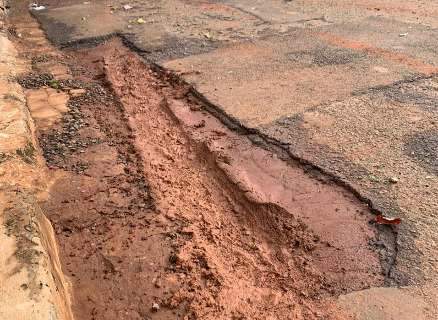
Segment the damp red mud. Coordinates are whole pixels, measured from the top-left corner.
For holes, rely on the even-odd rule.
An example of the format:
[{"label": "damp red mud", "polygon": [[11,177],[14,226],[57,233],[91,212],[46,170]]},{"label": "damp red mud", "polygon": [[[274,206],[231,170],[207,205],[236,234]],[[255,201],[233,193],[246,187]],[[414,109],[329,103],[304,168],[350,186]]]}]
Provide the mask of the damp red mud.
[{"label": "damp red mud", "polygon": [[373,218],[368,207],[330,179],[283,157],[275,148],[264,147],[229,129],[205,110],[204,106],[191,95],[189,87],[167,72],[150,66],[116,39],[98,47],[66,52],[65,62],[70,66],[76,85],[84,89],[85,94],[70,98],[68,111],[57,125],[38,134],[48,166],[56,178],[49,192],[51,197],[42,204],[57,233],[63,267],[72,284],[73,311],[76,319],[345,319],[349,316],[335,307],[334,300],[340,294],[384,284],[386,271],[382,264],[382,256],[369,244],[379,242],[379,233],[369,221]]}]

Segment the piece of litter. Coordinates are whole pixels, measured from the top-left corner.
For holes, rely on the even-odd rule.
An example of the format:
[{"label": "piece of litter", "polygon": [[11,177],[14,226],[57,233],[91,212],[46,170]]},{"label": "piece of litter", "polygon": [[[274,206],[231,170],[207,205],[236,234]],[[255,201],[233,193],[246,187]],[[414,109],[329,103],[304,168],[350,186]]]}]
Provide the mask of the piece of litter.
[{"label": "piece of litter", "polygon": [[37,3],[33,3],[30,5],[30,9],[33,10],[38,11],[46,9],[46,7],[42,5],[38,5]]},{"label": "piece of litter", "polygon": [[375,221],[377,224],[392,225],[397,225],[401,223],[401,219],[399,218],[394,218],[386,217],[382,215],[378,215],[375,220]]},{"label": "piece of litter", "polygon": [[143,24],[147,22],[143,19],[143,18],[139,18],[135,21],[139,24]]},{"label": "piece of litter", "polygon": [[129,10],[133,8],[131,5],[126,4],[126,5],[123,6],[124,11],[125,10]]}]

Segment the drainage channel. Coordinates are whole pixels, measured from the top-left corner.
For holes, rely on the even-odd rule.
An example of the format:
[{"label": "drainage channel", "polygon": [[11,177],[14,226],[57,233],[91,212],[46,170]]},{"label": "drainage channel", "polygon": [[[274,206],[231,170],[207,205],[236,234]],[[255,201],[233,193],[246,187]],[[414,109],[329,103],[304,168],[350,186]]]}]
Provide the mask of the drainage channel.
[{"label": "drainage channel", "polygon": [[[274,153],[256,146],[245,137],[229,129],[203,109],[203,105],[191,98],[187,86],[179,82],[169,73],[152,68],[116,38],[94,48],[72,50],[57,58],[72,71],[73,78],[63,80],[39,75],[22,79],[23,86],[36,89],[70,92],[67,107],[60,121],[40,126],[39,141],[53,177],[48,200],[41,204],[56,232],[64,271],[71,281],[73,288],[73,311],[76,319],[341,319],[348,317],[335,306],[335,299],[340,294],[384,284],[388,266],[383,262],[392,260],[394,240],[389,234],[380,232],[369,222],[373,217],[368,207],[346,190],[320,174],[311,176],[297,163],[283,161]],[[46,56],[34,56],[35,64],[47,62]],[[39,110],[42,119],[48,114]]]}]

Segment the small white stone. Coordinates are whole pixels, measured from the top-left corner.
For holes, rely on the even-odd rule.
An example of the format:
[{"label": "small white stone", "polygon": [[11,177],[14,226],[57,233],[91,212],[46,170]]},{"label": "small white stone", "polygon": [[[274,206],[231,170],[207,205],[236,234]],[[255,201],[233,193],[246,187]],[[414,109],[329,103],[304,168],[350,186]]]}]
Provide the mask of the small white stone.
[{"label": "small white stone", "polygon": [[391,177],[390,179],[389,177],[389,182],[394,183],[394,184],[399,182],[399,179],[396,177]]},{"label": "small white stone", "polygon": [[154,302],[155,303],[153,303],[151,308],[153,312],[155,312],[159,311],[160,307],[159,304]]}]

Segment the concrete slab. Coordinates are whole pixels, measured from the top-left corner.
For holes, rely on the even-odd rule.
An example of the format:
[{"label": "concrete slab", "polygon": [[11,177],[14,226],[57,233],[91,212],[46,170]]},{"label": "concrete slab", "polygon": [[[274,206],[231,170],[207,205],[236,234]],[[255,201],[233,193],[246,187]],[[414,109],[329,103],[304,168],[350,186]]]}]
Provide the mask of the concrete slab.
[{"label": "concrete slab", "polygon": [[398,21],[427,24],[433,27],[438,27],[437,22],[435,18],[438,14],[438,5],[434,2],[425,2],[416,0],[400,1],[382,0],[360,0],[356,1],[340,0],[324,1],[326,0],[298,0],[294,1],[272,0],[268,1],[262,0],[222,0],[222,2],[259,16],[267,21],[281,23],[296,23],[301,22],[307,27],[331,23],[342,23],[342,22],[358,20],[369,17],[389,17]]},{"label": "concrete slab", "polygon": [[181,0],[147,2],[143,1],[131,1],[130,5],[134,8],[126,11],[121,4],[114,2],[98,1],[86,4],[82,3],[56,7],[46,11],[40,11],[34,13],[47,28],[49,38],[56,43],[64,43],[82,39],[102,36],[114,33],[122,33],[138,47],[151,54],[150,58],[177,57],[208,51],[215,48],[222,42],[235,42],[245,38],[251,38],[262,32],[269,27],[260,19],[252,15],[222,4],[206,2],[189,2]]},{"label": "concrete slab", "polygon": [[241,44],[219,49],[209,53],[166,62],[164,66],[182,75],[184,79],[193,84],[199,92],[216,105],[220,106],[228,113],[250,126],[256,126],[268,123],[284,116],[290,116],[319,105],[347,98],[354,92],[363,90],[373,86],[387,85],[408,77],[416,72],[407,66],[356,50],[334,46],[316,37],[313,32],[299,29],[279,37],[272,37],[254,42]]},{"label": "concrete slab", "polygon": [[318,35],[331,44],[352,49],[366,51],[371,54],[402,63],[423,73],[434,73],[438,72],[438,30],[429,26],[410,23],[401,22],[392,18],[373,17],[369,17],[364,19],[325,26],[318,29]]},{"label": "concrete slab", "polygon": [[269,1],[255,0],[257,1],[245,0],[223,0],[221,2],[258,18],[269,24],[280,25],[284,27],[305,27],[324,25],[330,23],[322,10],[318,10],[317,7],[311,9],[308,3],[302,3],[298,5],[292,2],[279,0]]},{"label": "concrete slab", "polygon": [[[50,12],[49,16],[45,10],[40,11],[39,18],[46,23],[54,25],[46,31],[49,37],[55,42],[65,42],[77,40],[86,37],[98,37],[117,32],[121,30],[126,24],[119,18],[115,15],[111,14],[110,8],[100,1],[92,5],[83,3],[65,7],[53,8]],[[68,37],[64,36],[68,33]]]}]

